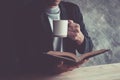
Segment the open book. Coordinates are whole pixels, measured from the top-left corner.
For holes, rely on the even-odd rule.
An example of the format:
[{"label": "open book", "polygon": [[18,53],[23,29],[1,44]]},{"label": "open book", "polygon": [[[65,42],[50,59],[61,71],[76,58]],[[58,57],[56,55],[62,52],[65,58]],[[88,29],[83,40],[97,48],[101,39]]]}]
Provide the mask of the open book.
[{"label": "open book", "polygon": [[100,50],[93,51],[86,53],[85,53],[80,56],[79,57],[72,53],[67,52],[63,52],[51,51],[47,52],[47,55],[49,55],[56,58],[67,61],[71,63],[74,63],[75,64],[80,62],[91,57],[94,57],[95,56],[106,52],[110,50],[108,49],[102,49]]}]

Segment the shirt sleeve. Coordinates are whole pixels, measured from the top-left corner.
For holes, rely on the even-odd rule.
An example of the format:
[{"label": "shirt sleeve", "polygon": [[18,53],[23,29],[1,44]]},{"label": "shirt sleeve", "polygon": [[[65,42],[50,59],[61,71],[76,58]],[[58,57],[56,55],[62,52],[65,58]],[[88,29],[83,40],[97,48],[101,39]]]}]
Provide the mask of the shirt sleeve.
[{"label": "shirt sleeve", "polygon": [[82,54],[88,52],[92,50],[93,46],[93,45],[92,41],[88,34],[87,29],[86,31],[85,25],[83,21],[83,17],[81,12],[78,6],[75,6],[75,10],[74,8],[75,12],[75,22],[79,24],[80,26],[81,31],[83,34],[85,38],[83,43],[80,45],[79,46],[76,42],[77,47],[76,45],[76,49],[78,50],[78,52]]}]

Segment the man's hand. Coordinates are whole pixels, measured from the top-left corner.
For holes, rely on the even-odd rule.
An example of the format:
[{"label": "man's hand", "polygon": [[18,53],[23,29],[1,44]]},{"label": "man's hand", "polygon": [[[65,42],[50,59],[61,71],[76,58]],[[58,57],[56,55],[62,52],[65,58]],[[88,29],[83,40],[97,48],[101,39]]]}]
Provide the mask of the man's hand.
[{"label": "man's hand", "polygon": [[78,68],[84,63],[88,61],[89,60],[84,60],[80,62],[75,64],[76,65],[69,65],[65,64],[65,62],[64,61],[60,61],[58,65],[57,65],[55,70],[57,70],[54,72],[59,73],[61,73],[74,70],[74,69]]},{"label": "man's hand", "polygon": [[71,71],[76,68],[78,68],[78,66],[76,65],[68,65],[63,62],[65,61],[60,61],[56,68],[56,72],[59,73],[70,71]]},{"label": "man's hand", "polygon": [[[75,70],[73,69],[77,68],[86,62],[86,60],[83,60],[79,62],[73,63],[73,62],[62,59],[59,59],[54,62],[54,60],[52,58],[53,62],[50,63],[53,64],[53,73],[59,73]],[[56,51],[58,52],[54,51],[50,51],[48,51],[53,53],[51,54],[65,54],[67,52],[62,52]],[[69,53],[68,51],[67,53]],[[49,52],[49,54],[50,54],[50,53]],[[87,61],[88,61],[88,60],[87,59]]]},{"label": "man's hand", "polygon": [[68,27],[69,25],[68,30],[68,37],[77,42],[78,45],[81,45],[82,44],[84,40],[84,36],[82,32],[80,30],[80,25],[76,23],[71,20],[69,20]]}]

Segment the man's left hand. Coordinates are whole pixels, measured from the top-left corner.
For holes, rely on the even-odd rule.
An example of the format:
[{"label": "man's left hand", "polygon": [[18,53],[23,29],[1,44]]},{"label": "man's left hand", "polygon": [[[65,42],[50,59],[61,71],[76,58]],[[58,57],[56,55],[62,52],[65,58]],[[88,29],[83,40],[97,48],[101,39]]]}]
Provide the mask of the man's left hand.
[{"label": "man's left hand", "polygon": [[71,20],[67,21],[69,22],[68,25],[68,37],[77,42],[78,45],[81,45],[82,44],[84,40],[84,36],[80,29],[80,25],[76,23]]}]

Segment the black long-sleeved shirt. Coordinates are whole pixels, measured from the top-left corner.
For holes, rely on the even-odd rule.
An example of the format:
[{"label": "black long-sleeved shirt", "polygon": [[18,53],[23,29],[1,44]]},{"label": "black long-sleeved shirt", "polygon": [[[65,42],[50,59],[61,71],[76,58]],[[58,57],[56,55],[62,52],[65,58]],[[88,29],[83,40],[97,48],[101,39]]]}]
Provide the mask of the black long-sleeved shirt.
[{"label": "black long-sleeved shirt", "polygon": [[[23,9],[19,11],[16,18],[17,18],[15,24],[16,22],[15,28],[14,26],[14,31],[15,35],[14,36],[16,52],[17,56],[21,62],[27,62],[24,64],[28,63],[28,64],[32,62],[34,63],[35,61],[37,64],[37,60],[39,63],[41,58],[42,60],[44,58],[42,57],[40,57],[43,53],[48,51],[53,50],[53,35],[48,18],[48,17],[45,12],[45,9],[43,8],[39,8],[41,7],[33,4],[28,6],[27,6]],[[91,39],[88,34],[83,21],[83,17],[78,6],[72,3],[66,2],[61,2],[59,5],[61,13],[60,14],[60,18],[64,20],[72,20],[80,25],[80,28],[82,32],[85,37],[85,38],[84,42],[80,45],[79,45],[74,41],[69,38],[68,37],[63,39],[63,50],[67,52],[70,52],[75,53],[77,49],[81,54],[88,52],[92,50],[93,46]],[[42,61],[41,59],[41,63]]]}]

